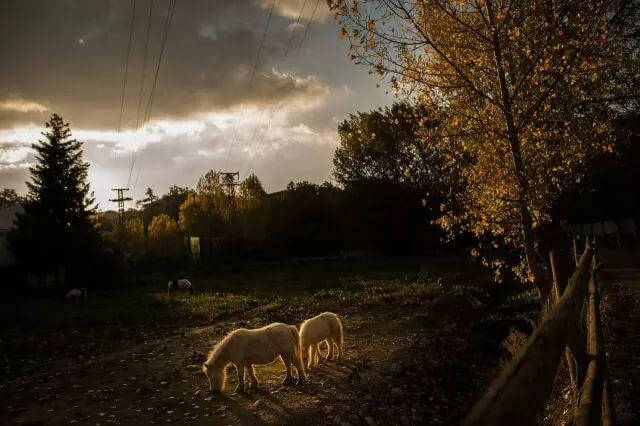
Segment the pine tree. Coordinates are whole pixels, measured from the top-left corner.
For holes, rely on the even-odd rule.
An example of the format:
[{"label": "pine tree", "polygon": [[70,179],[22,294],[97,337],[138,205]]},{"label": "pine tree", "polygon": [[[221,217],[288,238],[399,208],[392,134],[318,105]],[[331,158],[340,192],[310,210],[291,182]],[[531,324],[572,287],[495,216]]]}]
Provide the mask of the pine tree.
[{"label": "pine tree", "polygon": [[17,216],[16,227],[8,236],[10,246],[16,258],[25,266],[34,272],[58,271],[62,267],[67,273],[67,279],[72,281],[85,268],[90,267],[91,257],[99,246],[99,237],[92,225],[92,215],[98,210],[87,180],[89,164],[83,161],[82,143],[73,138],[68,124],[58,114],[53,114],[45,125],[47,130],[41,134],[47,138],[31,145],[36,153],[37,164],[30,168],[31,181],[27,183],[29,191],[24,204],[24,213]]}]

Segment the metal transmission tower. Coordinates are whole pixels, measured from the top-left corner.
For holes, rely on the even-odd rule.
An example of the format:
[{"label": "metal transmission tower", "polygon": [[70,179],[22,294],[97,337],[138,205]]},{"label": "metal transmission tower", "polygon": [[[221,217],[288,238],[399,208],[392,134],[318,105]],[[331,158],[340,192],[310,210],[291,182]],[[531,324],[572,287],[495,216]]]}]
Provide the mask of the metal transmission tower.
[{"label": "metal transmission tower", "polygon": [[229,199],[230,205],[230,212],[232,216],[235,216],[237,210],[235,189],[239,184],[239,171],[235,172],[219,172],[221,178],[221,184],[225,189],[226,194]]},{"label": "metal transmission tower", "polygon": [[119,215],[118,220],[120,235],[120,244],[122,245],[124,242],[125,228],[126,224],[125,219],[125,201],[130,201],[133,199],[130,197],[124,197],[124,192],[129,190],[129,188],[112,188],[111,191],[117,191],[117,198],[108,200],[112,202],[117,202]]}]

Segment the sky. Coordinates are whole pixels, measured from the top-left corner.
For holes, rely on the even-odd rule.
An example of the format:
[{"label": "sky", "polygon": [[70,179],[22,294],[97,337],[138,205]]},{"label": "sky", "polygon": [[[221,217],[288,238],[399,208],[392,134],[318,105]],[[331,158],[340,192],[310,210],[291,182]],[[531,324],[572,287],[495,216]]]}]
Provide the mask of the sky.
[{"label": "sky", "polygon": [[[89,180],[101,209],[113,209],[111,188],[128,186],[134,201],[143,198],[147,187],[163,195],[171,185],[195,187],[198,177],[210,170],[239,171],[241,179],[251,172],[257,174],[268,192],[280,190],[290,181],[331,181],[332,157],[338,142],[337,126],[350,114],[391,104],[394,99],[367,68],[356,66],[348,58],[348,45],[338,38],[338,26],[322,0],[313,15],[317,0],[277,0],[267,33],[259,49],[273,0],[177,0],[162,58],[148,121],[144,120],[159,56],[169,0],[137,0],[135,13],[121,124],[118,132],[133,0],[24,0],[0,2],[0,188],[9,187],[25,194],[29,168],[35,161],[30,145],[43,137],[44,123],[54,111],[70,123],[73,136],[84,143],[84,159],[90,163]],[[145,43],[152,1],[149,42]],[[144,65],[145,44],[148,59]]]}]

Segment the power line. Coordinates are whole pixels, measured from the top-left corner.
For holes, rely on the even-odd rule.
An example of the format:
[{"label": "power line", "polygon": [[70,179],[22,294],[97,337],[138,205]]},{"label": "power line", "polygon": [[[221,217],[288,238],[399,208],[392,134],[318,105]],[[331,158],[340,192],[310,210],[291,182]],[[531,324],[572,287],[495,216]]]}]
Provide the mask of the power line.
[{"label": "power line", "polygon": [[311,23],[313,20],[316,14],[320,1],[321,0],[317,0],[317,1],[311,16],[310,17],[305,28],[305,30],[302,38],[300,42],[298,47],[297,54],[299,54],[301,50],[303,44],[307,36]]},{"label": "power line", "polygon": [[[312,13],[307,23],[304,34],[300,41],[298,48],[297,55],[299,53],[305,40],[307,36],[310,25],[314,18],[318,8],[320,0],[317,0],[316,4]],[[275,111],[280,102],[279,101],[271,106],[271,111],[268,123],[257,146],[261,145],[265,138],[271,125],[272,120],[275,114]],[[296,24],[300,21],[303,12],[306,4],[306,0],[305,0],[303,4],[297,19]],[[285,58],[287,56],[293,36],[293,32],[295,31],[295,25],[291,36],[289,40],[289,44],[285,52]],[[255,160],[255,155],[251,160],[247,166],[247,173]],[[250,146],[254,146],[254,136],[250,142]],[[265,107],[261,114],[265,112],[268,107]],[[240,169],[242,169],[246,162],[246,158],[245,161]]]},{"label": "power line", "polygon": [[[269,131],[273,119],[277,108],[281,101],[279,101],[272,105],[272,106],[269,118],[263,132],[259,142],[257,144],[253,143],[250,144],[251,147],[255,146],[257,147],[261,145]],[[256,156],[254,155],[251,159],[247,165],[246,170],[247,174],[249,172],[250,168],[253,164]],[[239,169],[243,169],[245,162],[246,164],[246,158],[243,164],[243,166]]]},{"label": "power line", "polygon": [[296,22],[293,27],[291,33],[285,53],[284,57],[286,60],[289,49],[295,33],[296,28],[300,21],[303,12],[306,5],[307,0],[304,0],[297,19]]},{"label": "power line", "polygon": [[146,65],[148,53],[148,48],[152,23],[152,13],[154,2],[154,0],[150,0],[150,3],[148,20],[145,43],[143,60],[141,80],[140,90],[136,121],[136,131],[139,127],[139,122],[142,103],[143,95],[144,84],[146,69]]},{"label": "power line", "polygon": [[[254,80],[255,75],[259,61],[260,57],[272,18],[273,13],[277,0],[273,0],[271,7],[268,14],[267,19],[259,46],[255,61],[254,62],[250,76],[249,85],[249,91],[252,88]],[[237,139],[237,134],[239,129],[240,123],[243,117],[245,108],[244,103],[241,108],[240,115],[236,121],[236,125],[232,134],[232,138],[228,148],[227,155],[225,161],[224,166],[226,169],[231,154],[231,150]]]},{"label": "power line", "polygon": [[[158,60],[155,72],[154,79],[147,104],[143,124],[143,130],[146,126],[151,118],[151,113],[154,99],[155,91],[157,87],[158,78],[168,36],[177,0],[169,0],[164,29]],[[140,173],[142,167],[141,164],[144,151],[141,151],[140,157],[138,161],[138,169],[134,186],[134,194],[139,179]]]},{"label": "power line", "polygon": [[[249,143],[249,147],[250,149],[253,145],[255,140],[261,127],[260,124],[257,124],[254,129],[254,131],[250,139]],[[242,171],[247,161],[247,158],[245,158],[242,163],[238,171]],[[261,117],[266,112],[266,108],[265,108],[260,112],[259,117]]]},{"label": "power line", "polygon": [[252,87],[255,74],[259,60],[264,44],[266,37],[272,18],[273,13],[277,0],[274,0],[271,6],[263,32],[261,40],[256,57],[252,70],[251,77],[250,75],[249,89],[253,88]]},{"label": "power line", "polygon": [[[148,19],[144,52],[142,70],[141,81],[138,105],[136,119],[136,136],[139,129],[139,124],[140,112],[142,103],[144,83],[146,67],[146,63],[148,51],[148,46],[150,37],[150,33],[152,20],[152,12],[153,8],[154,0],[150,0],[149,12]],[[134,152],[127,182],[127,186],[129,186],[131,182],[132,173],[134,168],[138,150],[138,147]]]},{"label": "power line", "polygon": [[145,119],[144,120],[143,125],[147,123],[150,118],[151,114],[151,109],[153,105],[154,96],[157,85],[159,73],[168,36],[169,31],[171,24],[176,4],[176,0],[169,0],[166,19],[165,24],[158,61],[155,72],[154,79],[151,90],[148,103],[146,109]]},{"label": "power line", "polygon": [[120,111],[117,130],[118,134],[120,133],[125,99],[125,94],[128,71],[129,60],[131,48],[135,20],[136,0],[133,0],[132,3],[129,33],[129,37],[125,62],[125,63],[122,92],[121,95],[121,102]]}]

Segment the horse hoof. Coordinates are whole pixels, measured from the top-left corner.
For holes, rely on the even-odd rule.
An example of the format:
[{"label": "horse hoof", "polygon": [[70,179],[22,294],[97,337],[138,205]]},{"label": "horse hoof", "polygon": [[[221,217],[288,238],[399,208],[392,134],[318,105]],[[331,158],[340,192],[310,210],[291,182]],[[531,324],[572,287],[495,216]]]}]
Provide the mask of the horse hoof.
[{"label": "horse hoof", "polygon": [[289,378],[285,378],[282,382],[283,385],[289,385],[293,383],[294,381],[295,380],[291,377],[287,377]]}]

